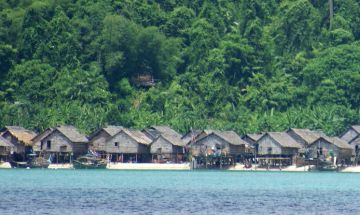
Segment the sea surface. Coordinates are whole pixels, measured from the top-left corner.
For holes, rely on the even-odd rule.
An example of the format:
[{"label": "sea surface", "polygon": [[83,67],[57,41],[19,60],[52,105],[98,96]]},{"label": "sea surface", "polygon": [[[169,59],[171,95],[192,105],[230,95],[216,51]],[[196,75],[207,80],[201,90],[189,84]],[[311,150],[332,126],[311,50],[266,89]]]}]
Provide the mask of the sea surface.
[{"label": "sea surface", "polygon": [[275,172],[245,172],[223,171],[130,171],[108,170],[39,170],[12,169],[8,170],[0,170],[0,215],[35,214],[84,214],[88,215],[97,214],[360,214],[360,174],[352,173],[297,173]]}]

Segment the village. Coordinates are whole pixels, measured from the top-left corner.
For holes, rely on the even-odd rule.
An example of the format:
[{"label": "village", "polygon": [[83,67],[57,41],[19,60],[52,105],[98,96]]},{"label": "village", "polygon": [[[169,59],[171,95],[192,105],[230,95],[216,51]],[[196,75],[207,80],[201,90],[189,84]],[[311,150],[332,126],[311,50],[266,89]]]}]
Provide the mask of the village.
[{"label": "village", "polygon": [[203,130],[192,130],[183,135],[168,126],[154,126],[141,130],[132,129],[119,126],[108,126],[98,129],[88,136],[84,135],[74,126],[64,125],[47,129],[38,134],[25,128],[17,126],[6,126],[0,130],[0,159],[2,168],[18,167],[13,163],[25,163],[35,157],[41,157],[50,161],[48,168],[72,168],[76,159],[89,153],[106,161],[106,169],[149,169],[180,170],[203,169],[256,170],[309,171],[313,170],[326,171],[338,170],[358,171],[356,167],[359,162],[360,126],[351,126],[338,137],[329,137],[321,131],[315,130],[291,128],[282,132],[269,132],[254,134],[238,135],[235,131]]}]

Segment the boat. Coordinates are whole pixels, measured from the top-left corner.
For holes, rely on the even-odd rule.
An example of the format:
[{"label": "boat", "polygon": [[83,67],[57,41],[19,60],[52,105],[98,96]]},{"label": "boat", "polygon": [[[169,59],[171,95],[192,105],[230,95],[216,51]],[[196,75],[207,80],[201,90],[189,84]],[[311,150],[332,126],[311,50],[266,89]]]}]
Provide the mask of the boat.
[{"label": "boat", "polygon": [[105,160],[93,155],[84,155],[86,156],[82,156],[77,159],[73,161],[73,167],[76,169],[105,169],[107,165],[107,164],[106,160]]},{"label": "boat", "polygon": [[311,169],[308,170],[313,171],[337,171],[339,170],[338,166],[334,165],[332,162],[324,160],[319,160],[316,166]]},{"label": "boat", "polygon": [[11,159],[10,158],[9,162],[12,168],[48,168],[49,164],[50,166],[50,161],[42,157],[36,157],[33,155],[29,155],[32,156],[29,160],[30,161],[25,162],[21,162],[15,161]]}]

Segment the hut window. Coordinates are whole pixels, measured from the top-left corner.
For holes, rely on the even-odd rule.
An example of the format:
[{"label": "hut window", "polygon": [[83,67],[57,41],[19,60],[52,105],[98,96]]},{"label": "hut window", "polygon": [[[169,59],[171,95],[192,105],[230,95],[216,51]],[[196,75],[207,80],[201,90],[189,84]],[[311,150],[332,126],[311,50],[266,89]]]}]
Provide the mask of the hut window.
[{"label": "hut window", "polygon": [[47,149],[50,149],[51,147],[51,141],[47,141]]},{"label": "hut window", "polygon": [[118,147],[119,143],[118,145],[118,142],[116,142],[114,143],[115,147]]},{"label": "hut window", "polygon": [[269,147],[268,150],[268,154],[272,154],[272,147]]}]

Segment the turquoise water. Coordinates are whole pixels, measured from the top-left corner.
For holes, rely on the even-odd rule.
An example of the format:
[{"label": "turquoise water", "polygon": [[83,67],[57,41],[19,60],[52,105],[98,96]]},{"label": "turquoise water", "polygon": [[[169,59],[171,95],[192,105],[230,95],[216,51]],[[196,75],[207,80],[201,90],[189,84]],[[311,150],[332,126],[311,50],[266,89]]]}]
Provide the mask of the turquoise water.
[{"label": "turquoise water", "polygon": [[219,171],[122,171],[100,170],[28,170],[13,169],[9,170],[0,170],[0,215],[15,214],[158,214],[360,214],[360,174],[334,173],[296,173],[274,172],[241,172]]}]

